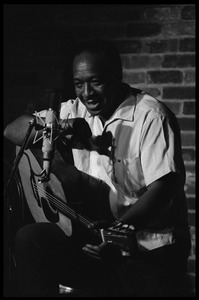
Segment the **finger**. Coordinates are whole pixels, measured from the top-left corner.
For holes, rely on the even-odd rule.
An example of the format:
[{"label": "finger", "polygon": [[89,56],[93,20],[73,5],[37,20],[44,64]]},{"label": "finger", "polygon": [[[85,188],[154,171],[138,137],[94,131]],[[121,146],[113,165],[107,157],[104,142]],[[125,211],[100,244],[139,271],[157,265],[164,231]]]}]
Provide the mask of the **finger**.
[{"label": "finger", "polygon": [[82,249],[86,255],[88,255],[96,259],[100,259],[99,253],[90,249],[86,247],[83,247]]},{"label": "finger", "polygon": [[91,253],[94,253],[99,254],[100,250],[98,246],[89,245],[85,245],[82,249],[85,251],[87,251]]},{"label": "finger", "polygon": [[100,252],[100,247],[98,246],[93,245],[89,244],[87,244],[83,247],[85,247],[96,252]]}]

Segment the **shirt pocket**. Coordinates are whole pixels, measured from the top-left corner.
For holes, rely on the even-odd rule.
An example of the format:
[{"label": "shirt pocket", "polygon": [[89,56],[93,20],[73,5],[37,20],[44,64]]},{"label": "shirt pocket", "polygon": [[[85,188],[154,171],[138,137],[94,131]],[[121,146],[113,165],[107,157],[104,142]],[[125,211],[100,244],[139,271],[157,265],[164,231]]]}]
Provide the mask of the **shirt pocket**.
[{"label": "shirt pocket", "polygon": [[126,158],[121,158],[117,157],[115,161],[113,168],[113,174],[112,179],[120,188],[123,193],[128,196],[134,197],[140,197],[146,190],[146,186],[139,157],[131,158],[132,159]]}]

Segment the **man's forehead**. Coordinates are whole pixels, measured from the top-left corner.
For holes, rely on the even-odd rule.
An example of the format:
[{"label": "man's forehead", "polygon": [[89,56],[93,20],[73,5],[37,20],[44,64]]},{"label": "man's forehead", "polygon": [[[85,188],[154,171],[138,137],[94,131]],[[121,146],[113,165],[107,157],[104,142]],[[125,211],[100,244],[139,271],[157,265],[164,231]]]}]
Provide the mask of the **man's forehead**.
[{"label": "man's forehead", "polygon": [[107,57],[106,56],[105,54],[100,52],[95,53],[87,52],[83,52],[75,56],[74,60],[74,64],[75,63],[82,61],[89,61],[93,63],[94,63],[101,62],[99,63],[105,62]]},{"label": "man's forehead", "polygon": [[73,63],[73,71],[82,71],[86,69],[88,70],[88,69],[92,70],[95,69],[95,71],[99,71],[100,72],[104,69],[106,65],[106,61],[104,55],[99,53],[93,54],[95,53],[91,53],[83,52],[75,57]]}]

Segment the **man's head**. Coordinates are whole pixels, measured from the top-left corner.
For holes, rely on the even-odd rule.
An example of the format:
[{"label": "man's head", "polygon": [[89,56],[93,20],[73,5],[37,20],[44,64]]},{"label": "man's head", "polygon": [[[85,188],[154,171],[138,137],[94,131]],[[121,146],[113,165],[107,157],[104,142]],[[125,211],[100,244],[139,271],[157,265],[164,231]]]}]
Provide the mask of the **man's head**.
[{"label": "man's head", "polygon": [[106,41],[86,41],[88,42],[81,43],[75,52],[73,63],[73,78],[75,90],[77,96],[87,108],[91,115],[100,115],[106,118],[108,116],[113,112],[117,104],[113,102],[116,90],[122,79],[122,68],[119,54],[115,48],[110,42]]}]

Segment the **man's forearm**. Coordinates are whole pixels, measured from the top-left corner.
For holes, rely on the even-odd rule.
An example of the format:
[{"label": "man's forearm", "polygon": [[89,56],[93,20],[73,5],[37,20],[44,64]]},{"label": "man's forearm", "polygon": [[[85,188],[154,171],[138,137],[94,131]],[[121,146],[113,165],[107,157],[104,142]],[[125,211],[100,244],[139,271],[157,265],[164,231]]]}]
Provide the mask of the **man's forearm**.
[{"label": "man's forearm", "polygon": [[[16,145],[20,146],[22,145],[29,127],[30,123],[29,122],[35,117],[31,115],[23,115],[21,116],[12,122],[8,124],[4,130],[4,137]],[[34,126],[31,132],[29,140],[28,145],[31,145],[34,139],[36,132],[36,128],[35,130]],[[42,132],[43,131],[39,131],[38,134],[41,136]]]},{"label": "man's forearm", "polygon": [[144,226],[152,221],[153,221],[154,216],[158,216],[170,203],[172,187],[170,185],[171,179],[173,176],[171,173],[167,175],[166,179],[162,180],[158,180],[151,184],[148,189],[138,200],[128,211],[124,213],[120,219],[126,223],[131,224],[136,227],[140,227]]}]

